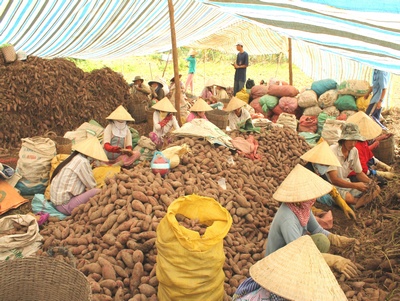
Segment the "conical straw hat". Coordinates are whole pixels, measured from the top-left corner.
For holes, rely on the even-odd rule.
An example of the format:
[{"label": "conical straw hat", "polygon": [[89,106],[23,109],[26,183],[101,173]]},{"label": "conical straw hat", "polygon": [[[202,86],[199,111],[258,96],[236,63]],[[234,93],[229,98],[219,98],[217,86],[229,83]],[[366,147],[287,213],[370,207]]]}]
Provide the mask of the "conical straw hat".
[{"label": "conical straw hat", "polygon": [[208,105],[202,98],[198,98],[194,104],[190,109],[190,111],[195,112],[201,112],[210,111],[214,109]]},{"label": "conical straw hat", "polygon": [[322,179],[322,178],[301,165],[297,164],[294,168],[280,185],[276,191],[273,195],[273,198],[278,201],[286,203],[292,203],[306,201],[314,199],[319,197],[328,193],[332,190],[332,184]]},{"label": "conical straw hat", "polygon": [[323,141],[315,146],[300,157],[302,159],[309,162],[315,163],[332,166],[336,166],[341,167],[341,165],[339,161],[331,149],[330,150],[329,144],[325,141]]},{"label": "conical straw hat", "polygon": [[299,301],[343,301],[347,299],[330,268],[325,261],[322,255],[309,235],[304,235],[269,255],[256,263],[250,267],[250,274],[253,279],[264,288],[285,299]]},{"label": "conical straw hat", "polygon": [[96,159],[102,161],[109,161],[106,155],[102,146],[97,138],[93,136],[76,144],[72,146],[72,150],[77,151],[81,153],[94,159]]},{"label": "conical straw hat", "polygon": [[190,49],[189,53],[187,54],[191,56],[192,55],[197,55],[197,51],[193,50],[195,49]]},{"label": "conical straw hat", "polygon": [[233,111],[246,105],[246,103],[240,99],[236,97],[232,97],[228,104],[226,108],[226,111]]},{"label": "conical straw hat", "polygon": [[363,136],[366,140],[370,140],[375,138],[379,136],[382,132],[382,128],[370,117],[368,115],[361,111],[359,111],[348,118],[346,122],[348,122],[353,123],[358,125],[361,136]]},{"label": "conical straw hat", "polygon": [[135,121],[126,109],[121,105],[116,109],[107,117],[105,118],[108,120],[127,121]]},{"label": "conical straw hat", "polygon": [[215,80],[211,78],[209,78],[205,84],[205,87],[210,87],[215,85]]},{"label": "conical straw hat", "polygon": [[166,97],[165,97],[158,102],[152,106],[153,109],[166,112],[177,112],[177,111],[172,104],[170,100]]}]

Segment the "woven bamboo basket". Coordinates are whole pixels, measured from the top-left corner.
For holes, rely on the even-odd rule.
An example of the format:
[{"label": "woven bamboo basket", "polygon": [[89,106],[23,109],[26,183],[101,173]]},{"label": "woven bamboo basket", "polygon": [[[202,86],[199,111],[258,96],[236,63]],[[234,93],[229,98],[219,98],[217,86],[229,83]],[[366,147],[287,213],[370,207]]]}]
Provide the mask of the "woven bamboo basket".
[{"label": "woven bamboo basket", "polygon": [[17,55],[13,45],[9,45],[1,48],[1,52],[3,53],[4,59],[6,63],[11,63],[17,60]]},{"label": "woven bamboo basket", "polygon": [[225,130],[228,125],[228,118],[229,112],[221,110],[216,109],[214,110],[205,112],[207,118],[211,123],[215,124],[218,128],[223,129]]},{"label": "woven bamboo basket", "polygon": [[53,139],[55,141],[57,154],[71,154],[72,150],[72,142],[70,139],[61,137],[57,137]]},{"label": "woven bamboo basket", "polygon": [[57,154],[71,154],[72,150],[72,142],[70,139],[58,136],[57,135],[56,133],[52,131],[47,131],[49,132],[45,133],[44,137],[49,138],[55,142],[55,143]]},{"label": "woven bamboo basket", "polygon": [[82,273],[65,262],[49,257],[40,257],[32,257],[22,258],[0,262],[0,300],[15,301],[39,301],[43,300],[50,301],[91,301],[91,287],[86,277]]},{"label": "woven bamboo basket", "polygon": [[390,136],[390,137],[384,140],[380,141],[379,146],[373,150],[373,153],[375,157],[379,160],[380,160],[389,165],[393,163],[395,158],[395,145],[394,136]]}]

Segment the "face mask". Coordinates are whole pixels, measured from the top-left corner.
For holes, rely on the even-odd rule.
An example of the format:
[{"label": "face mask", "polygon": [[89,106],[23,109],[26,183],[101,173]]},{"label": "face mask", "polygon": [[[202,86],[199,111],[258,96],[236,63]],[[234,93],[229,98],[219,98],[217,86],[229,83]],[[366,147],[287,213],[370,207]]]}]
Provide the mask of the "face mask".
[{"label": "face mask", "polygon": [[326,170],[330,167],[326,165],[314,164],[313,165],[315,169],[316,169],[319,174],[319,175],[323,175],[328,171]]}]

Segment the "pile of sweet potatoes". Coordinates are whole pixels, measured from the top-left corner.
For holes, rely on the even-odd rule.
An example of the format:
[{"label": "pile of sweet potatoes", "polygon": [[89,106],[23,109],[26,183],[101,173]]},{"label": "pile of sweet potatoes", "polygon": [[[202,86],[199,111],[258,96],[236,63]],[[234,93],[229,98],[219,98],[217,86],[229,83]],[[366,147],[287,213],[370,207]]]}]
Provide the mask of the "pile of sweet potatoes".
[{"label": "pile of sweet potatoes", "polygon": [[[230,299],[240,282],[247,277],[250,266],[263,257],[269,226],[279,205],[272,197],[274,191],[296,163],[300,162],[299,156],[309,148],[306,142],[290,129],[272,128],[255,135],[259,145],[260,160],[252,160],[232,152],[224,146],[214,147],[205,140],[188,138],[177,139],[176,146],[187,142],[192,151],[184,155],[180,164],[164,177],[152,173],[148,162],[144,162],[132,169],[124,169],[114,177],[108,179],[101,192],[85,204],[81,205],[74,210],[72,216],[62,221],[50,221],[41,232],[45,240],[41,253],[54,246],[63,246],[68,247],[77,260],[77,268],[89,277],[93,293],[93,300],[155,300],[158,282],[155,272],[157,250],[155,244],[157,226],[166,213],[168,207],[177,197],[194,193],[214,198],[229,211],[233,219],[232,227],[224,240],[226,259],[224,266],[226,300]],[[221,177],[225,179],[226,189],[222,188],[217,182]],[[192,221],[189,225],[200,227]]]}]

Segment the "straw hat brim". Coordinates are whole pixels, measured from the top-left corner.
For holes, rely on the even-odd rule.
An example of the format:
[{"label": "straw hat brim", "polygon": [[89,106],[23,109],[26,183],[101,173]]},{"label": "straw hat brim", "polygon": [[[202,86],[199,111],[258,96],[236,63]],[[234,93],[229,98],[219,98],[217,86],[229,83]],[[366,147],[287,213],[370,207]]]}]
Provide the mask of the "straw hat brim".
[{"label": "straw hat brim", "polygon": [[330,268],[325,261],[323,257],[313,241],[308,235],[304,235],[269,255],[256,263],[250,267],[250,274],[253,279],[265,289],[279,296],[289,300],[304,301],[314,300],[335,301],[343,301],[347,299]]},{"label": "straw hat brim", "polygon": [[197,99],[193,106],[190,109],[191,112],[200,112],[211,111],[214,109],[208,105],[202,98],[198,98],[200,99]]},{"label": "straw hat brim", "polygon": [[229,102],[226,108],[226,111],[233,111],[242,107],[246,105],[246,103],[240,99],[236,97],[232,97],[232,98]]},{"label": "straw hat brim", "polygon": [[362,136],[367,140],[375,139],[377,137],[382,133],[382,129],[373,119],[363,112],[359,111],[348,118],[347,121],[358,125],[361,136]]},{"label": "straw hat brim", "polygon": [[134,78],[133,81],[134,82],[138,80],[140,80],[142,82],[145,80],[139,76],[138,76]]},{"label": "straw hat brim", "polygon": [[77,151],[80,153],[90,157],[97,160],[106,162],[109,161],[104,150],[99,141],[96,137],[91,137],[78,143],[72,146],[72,150]]},{"label": "straw hat brim", "polygon": [[330,150],[329,144],[325,141],[323,141],[312,148],[301,156],[300,158],[308,162],[310,162],[325,165],[342,167],[338,159],[331,149]]},{"label": "straw hat brim", "polygon": [[205,87],[211,87],[215,85],[215,81],[212,79],[208,79],[206,83],[205,82]]},{"label": "straw hat brim", "polygon": [[134,119],[125,108],[121,105],[116,109],[107,117],[105,118],[108,120],[127,121],[135,121]]},{"label": "straw hat brim", "polygon": [[170,100],[166,97],[165,97],[158,102],[152,106],[153,109],[166,112],[170,112],[172,113],[177,112],[177,111],[172,104]]},{"label": "straw hat brim", "polygon": [[151,85],[153,83],[157,83],[161,85],[162,88],[164,86],[162,82],[161,84],[161,82],[156,80],[151,80],[153,81],[149,81],[148,84],[149,85]]},{"label": "straw hat brim", "polygon": [[289,203],[302,202],[314,199],[319,197],[328,193],[332,190],[332,184],[324,180],[313,172],[299,164],[297,164],[280,185],[273,195],[274,199],[280,202]]}]

